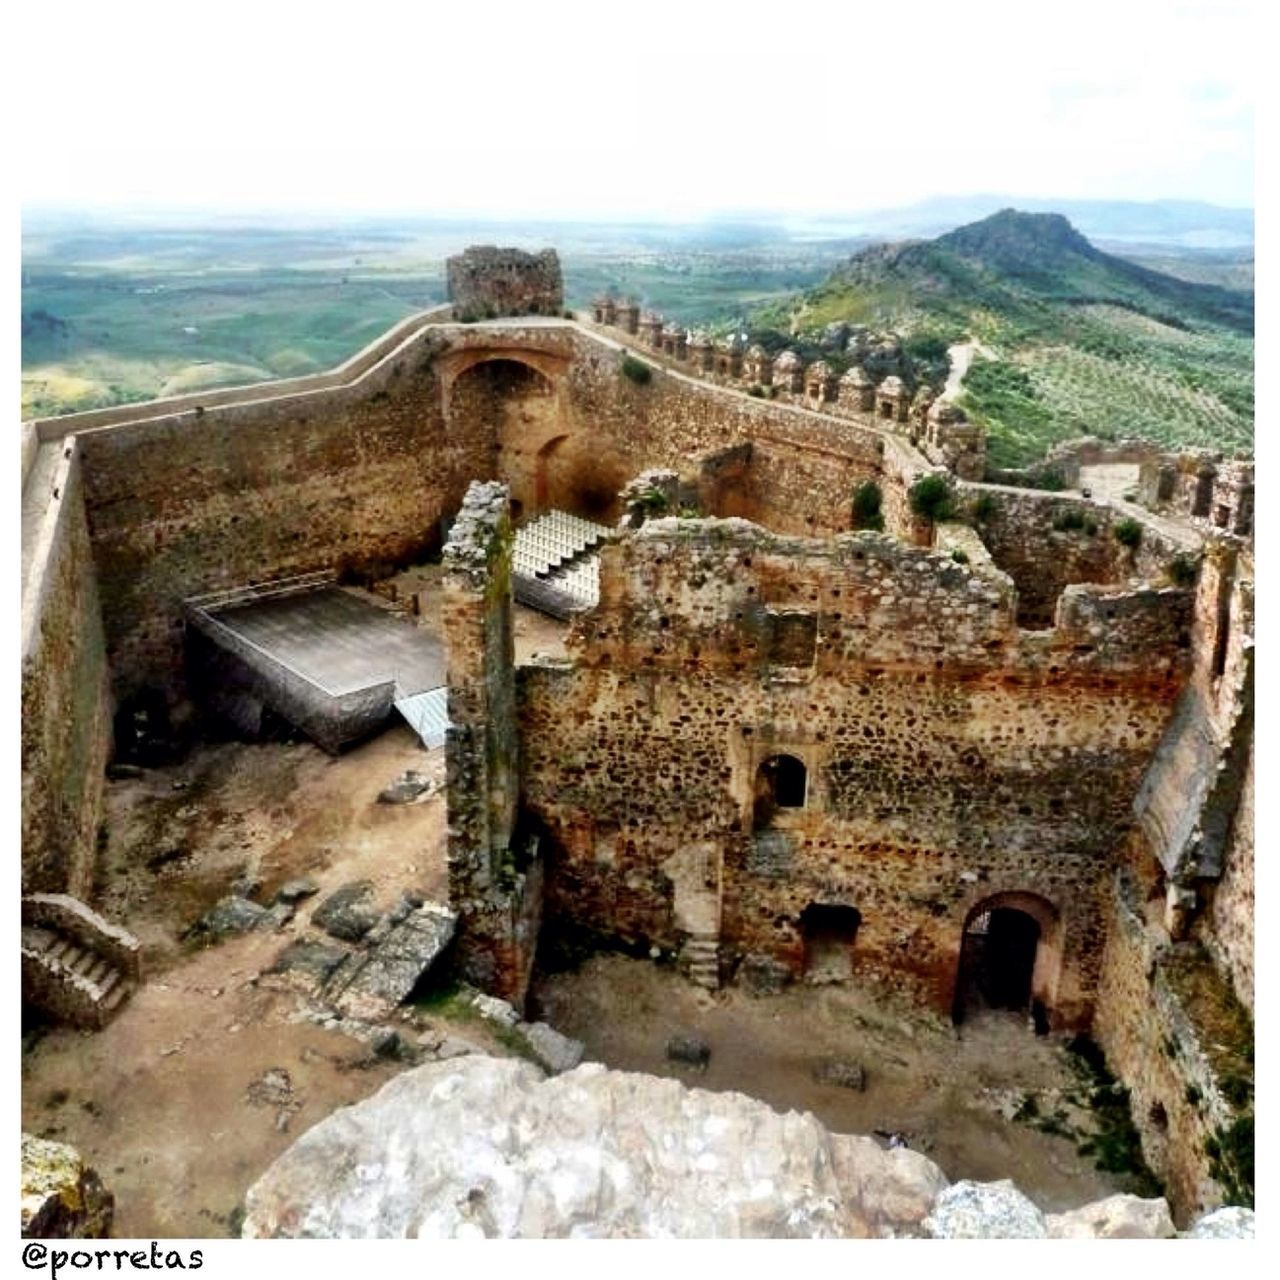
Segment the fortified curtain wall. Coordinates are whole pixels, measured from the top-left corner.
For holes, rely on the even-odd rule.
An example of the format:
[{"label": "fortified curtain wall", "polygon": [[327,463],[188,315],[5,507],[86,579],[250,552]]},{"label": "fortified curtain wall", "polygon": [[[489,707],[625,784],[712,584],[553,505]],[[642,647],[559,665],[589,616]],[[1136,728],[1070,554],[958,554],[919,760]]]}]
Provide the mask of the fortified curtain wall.
[{"label": "fortified curtain wall", "polygon": [[[558,445],[563,490],[604,475],[615,496],[623,480],[650,463],[686,464],[701,451],[759,437],[766,451],[797,437],[830,463],[789,489],[770,484],[793,520],[801,509],[820,513],[807,527],[848,528],[851,493],[859,479],[879,477],[881,437],[851,424],[835,433],[800,410],[766,404],[659,371],[642,387],[621,375],[621,350],[567,324],[505,325],[429,326],[418,330],[346,385],[277,395],[275,383],[251,389],[248,400],[204,406],[186,404],[162,414],[159,403],[124,411],[79,433],[88,523],[98,575],[107,643],[118,697],[150,684],[182,696],[182,601],[189,596],[321,569],[370,576],[437,549],[470,480],[502,478],[524,466],[476,382],[498,360],[527,364],[538,379],[539,429]],[[517,403],[509,427],[518,436],[528,406]]]},{"label": "fortified curtain wall", "polygon": [[86,896],[92,884],[106,762],[112,742],[107,664],[96,577],[85,518],[82,462],[74,441],[56,447],[61,455],[52,472],[49,501],[33,533],[22,606],[22,892],[49,891]]},{"label": "fortified curtain wall", "polygon": [[[548,911],[608,934],[676,947],[681,941],[678,867],[692,859],[706,867],[723,944],[732,955],[764,954],[798,973],[804,961],[800,914],[810,903],[851,905],[862,915],[855,951],[859,972],[914,986],[940,1009],[950,1009],[963,928],[971,909],[997,893],[1017,891],[1042,897],[1059,917],[1060,964],[1049,993],[1053,1018],[1062,1026],[1087,1023],[1096,983],[1116,834],[1184,681],[1190,592],[1073,588],[1054,633],[1019,633],[1011,580],[988,564],[970,566],[875,535],[850,535],[825,543],[779,537],[742,522],[661,520],[607,547],[602,558],[600,606],[571,632],[572,663],[536,663],[518,673],[524,803],[548,835]],[[761,841],[753,799],[759,765],[780,752],[801,759],[808,775],[805,806],[772,819],[777,835]]]}]

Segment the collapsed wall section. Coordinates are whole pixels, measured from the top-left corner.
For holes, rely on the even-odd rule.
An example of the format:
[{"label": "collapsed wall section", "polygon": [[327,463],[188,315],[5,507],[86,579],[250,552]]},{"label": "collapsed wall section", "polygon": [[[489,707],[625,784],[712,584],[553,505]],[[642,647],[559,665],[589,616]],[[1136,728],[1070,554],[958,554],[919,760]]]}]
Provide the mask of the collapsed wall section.
[{"label": "collapsed wall section", "polygon": [[1064,590],[1072,584],[1120,584],[1135,578],[1167,582],[1171,571],[1176,574],[1181,560],[1193,567],[1196,552],[1157,529],[1153,523],[1140,521],[1108,502],[1087,500],[1077,495],[964,484],[959,487],[961,499],[977,526],[995,562],[1012,577],[1018,588],[1020,625],[1032,629],[1052,628],[1057,603]]},{"label": "collapsed wall section", "polygon": [[91,889],[104,782],[104,768],[111,749],[109,674],[95,569],[85,516],[83,468],[74,440],[62,445],[45,445],[63,454],[52,475],[52,490],[35,538],[22,601],[21,753],[22,757],[22,890],[88,896]]}]

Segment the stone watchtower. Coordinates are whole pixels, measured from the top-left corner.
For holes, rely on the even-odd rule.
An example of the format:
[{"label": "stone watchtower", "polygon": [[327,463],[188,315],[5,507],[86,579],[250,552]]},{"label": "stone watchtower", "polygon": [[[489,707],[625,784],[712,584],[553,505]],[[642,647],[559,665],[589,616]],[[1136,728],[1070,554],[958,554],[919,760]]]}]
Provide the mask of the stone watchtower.
[{"label": "stone watchtower", "polygon": [[559,316],[563,309],[563,283],[558,254],[551,248],[532,255],[515,248],[500,248],[493,246],[471,246],[461,254],[449,258],[446,264],[449,301],[453,304],[455,316],[463,321],[504,316],[535,315]]}]

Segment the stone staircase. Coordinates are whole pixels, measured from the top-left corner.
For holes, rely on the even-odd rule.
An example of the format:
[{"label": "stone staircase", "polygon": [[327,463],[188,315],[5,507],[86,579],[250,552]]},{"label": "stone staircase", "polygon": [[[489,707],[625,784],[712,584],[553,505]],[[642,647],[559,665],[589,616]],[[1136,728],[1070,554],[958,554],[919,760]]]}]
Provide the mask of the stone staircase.
[{"label": "stone staircase", "polygon": [[23,1001],[73,1026],[95,1029],[105,1026],[125,1004],[140,981],[140,945],[135,937],[104,919],[69,895],[42,894],[25,897],[22,902],[21,948]]},{"label": "stone staircase", "polygon": [[694,984],[715,992],[720,986],[720,974],[718,952],[718,936],[711,933],[693,933],[686,939],[680,950],[680,963]]}]

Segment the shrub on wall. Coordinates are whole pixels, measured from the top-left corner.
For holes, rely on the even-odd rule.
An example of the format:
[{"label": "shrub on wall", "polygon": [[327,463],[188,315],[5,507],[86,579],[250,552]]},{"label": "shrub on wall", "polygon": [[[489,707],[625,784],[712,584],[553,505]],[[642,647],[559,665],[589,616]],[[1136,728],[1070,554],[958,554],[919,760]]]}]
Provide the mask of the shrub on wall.
[{"label": "shrub on wall", "polygon": [[1120,521],[1113,526],[1112,532],[1117,541],[1127,548],[1136,549],[1142,541],[1142,526],[1135,520],[1130,517]]},{"label": "shrub on wall", "polygon": [[648,364],[628,354],[623,360],[621,366],[621,374],[637,385],[644,385],[649,383],[652,377],[652,369]]},{"label": "shrub on wall", "polygon": [[914,483],[908,493],[909,502],[912,512],[919,517],[934,522],[945,519],[951,514],[953,501],[952,491],[946,478],[936,474],[924,475]]},{"label": "shrub on wall", "polygon": [[853,528],[860,530],[869,530],[882,531],[884,527],[884,520],[882,512],[882,495],[879,487],[874,481],[866,481],[858,487],[853,498]]},{"label": "shrub on wall", "polygon": [[1189,556],[1181,554],[1174,557],[1166,566],[1165,572],[1170,584],[1181,587],[1188,587],[1195,583],[1198,570],[1194,559]]}]

